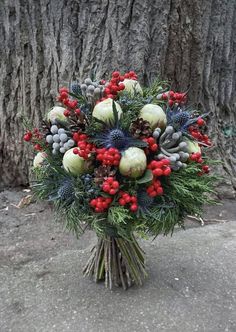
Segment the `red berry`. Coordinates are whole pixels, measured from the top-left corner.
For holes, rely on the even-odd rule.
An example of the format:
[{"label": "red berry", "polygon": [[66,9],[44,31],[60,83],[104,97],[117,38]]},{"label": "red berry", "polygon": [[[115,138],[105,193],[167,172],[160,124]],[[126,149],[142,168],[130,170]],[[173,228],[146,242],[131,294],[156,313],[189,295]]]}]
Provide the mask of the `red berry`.
[{"label": "red berry", "polygon": [[115,195],[117,191],[114,189],[110,189],[109,194],[111,195]]},{"label": "red berry", "polygon": [[169,91],[169,97],[172,99],[173,98],[175,94],[174,91],[170,90],[172,91]]},{"label": "red berry", "polygon": [[70,111],[67,109],[66,109],[63,114],[65,114],[63,115],[67,117],[70,116]]},{"label": "red berry", "polygon": [[34,149],[37,151],[41,151],[42,149],[41,145],[40,144],[36,144],[35,146],[34,144]]},{"label": "red berry", "polygon": [[163,189],[164,188],[160,187],[156,189],[156,192],[158,196],[162,195],[163,193]]},{"label": "red berry", "polygon": [[75,113],[76,115],[80,115],[81,111],[80,109],[75,109]]},{"label": "red berry", "polygon": [[138,210],[138,205],[137,204],[133,204],[130,206],[130,210],[134,212]]},{"label": "red berry", "polygon": [[121,75],[120,74],[118,71],[114,71],[112,74],[112,77],[117,78]]},{"label": "red berry", "polygon": [[169,99],[168,98],[167,94],[165,93],[162,94],[162,99],[165,100]]},{"label": "red berry", "polygon": [[119,90],[124,90],[125,89],[125,85],[122,83],[120,83],[119,86]]},{"label": "red berry", "polygon": [[156,197],[157,195],[155,190],[148,192],[148,195],[151,197]]},{"label": "red berry", "polygon": [[114,181],[112,184],[112,186],[114,189],[118,189],[119,187],[119,182],[118,181]]},{"label": "red berry", "polygon": [[76,148],[74,148],[73,151],[74,154],[78,154],[79,152],[80,151]]},{"label": "red berry", "polygon": [[68,98],[68,93],[64,91],[60,94],[60,98],[63,100]]},{"label": "red berry", "polygon": [[110,191],[110,187],[108,183],[107,185],[106,182],[102,187],[103,191],[105,192],[109,192]]},{"label": "red berry", "polygon": [[23,138],[26,142],[29,142],[30,141],[32,137],[32,133],[30,132],[29,132],[25,134]]},{"label": "red berry", "polygon": [[173,100],[169,100],[168,103],[170,107],[172,107],[174,103],[174,101]]},{"label": "red berry", "polygon": [[202,126],[205,125],[205,121],[201,118],[200,117],[197,121],[198,126]]},{"label": "red berry", "polygon": [[122,207],[123,206],[126,204],[126,201],[122,198],[119,199],[119,203]]},{"label": "red berry", "polygon": [[150,150],[154,152],[157,151],[158,147],[158,145],[157,144],[153,144],[150,148]]},{"label": "red berry", "polygon": [[163,172],[164,177],[165,176],[169,176],[171,172],[171,168],[169,167],[167,167]]}]

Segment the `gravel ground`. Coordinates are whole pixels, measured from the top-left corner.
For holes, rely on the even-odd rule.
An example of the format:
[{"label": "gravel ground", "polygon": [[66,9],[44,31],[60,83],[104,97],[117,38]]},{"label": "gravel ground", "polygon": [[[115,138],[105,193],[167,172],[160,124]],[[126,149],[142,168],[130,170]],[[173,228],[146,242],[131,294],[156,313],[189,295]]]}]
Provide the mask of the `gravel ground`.
[{"label": "gravel ground", "polygon": [[140,241],[146,253],[149,276],[142,288],[133,287],[127,291],[116,289],[112,291],[106,290],[102,284],[94,284],[90,279],[82,277],[82,268],[89,256],[89,251],[96,240],[94,234],[88,230],[79,241],[63,230],[62,226],[52,222],[53,214],[48,204],[34,203],[20,209],[16,207],[20,200],[29,193],[19,191],[2,191],[0,195],[0,332],[62,332],[66,331],[77,332],[121,332],[125,331],[136,332],[146,331],[189,332],[195,331],[204,332],[236,332],[236,326],[236,266],[235,262],[236,246],[236,202],[232,200],[224,201],[222,206],[206,209],[204,216],[207,224],[203,227],[193,219],[186,222],[186,231],[177,231],[173,237],[160,237],[153,241]]}]

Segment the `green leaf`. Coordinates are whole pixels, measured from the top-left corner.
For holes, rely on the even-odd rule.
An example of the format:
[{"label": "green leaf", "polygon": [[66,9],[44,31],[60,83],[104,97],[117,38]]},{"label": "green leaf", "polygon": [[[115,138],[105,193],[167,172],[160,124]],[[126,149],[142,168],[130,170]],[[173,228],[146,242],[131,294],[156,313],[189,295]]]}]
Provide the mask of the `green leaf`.
[{"label": "green leaf", "polygon": [[95,117],[93,117],[94,121],[95,121],[103,125],[103,126],[107,126],[107,124],[103,121]]},{"label": "green leaf", "polygon": [[139,139],[130,139],[129,142],[129,146],[132,147],[144,148],[148,147],[148,144],[145,142]]},{"label": "green leaf", "polygon": [[153,175],[151,171],[152,170],[147,169],[144,175],[144,176],[136,181],[139,185],[140,184],[146,183],[152,181],[153,177]]}]

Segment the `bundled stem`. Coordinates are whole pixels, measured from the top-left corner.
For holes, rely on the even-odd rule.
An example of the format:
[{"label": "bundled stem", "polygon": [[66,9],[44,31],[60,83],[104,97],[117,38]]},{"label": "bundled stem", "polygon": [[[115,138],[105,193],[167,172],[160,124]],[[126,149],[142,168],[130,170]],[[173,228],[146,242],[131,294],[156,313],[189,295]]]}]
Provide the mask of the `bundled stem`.
[{"label": "bundled stem", "polygon": [[145,277],[147,276],[147,272],[145,270],[144,257],[144,253],[134,237],[129,241],[121,238],[107,236],[99,239],[97,245],[92,248],[92,254],[83,271],[84,275],[93,277],[95,282],[103,280],[105,281],[105,286],[111,289],[115,286],[118,287],[122,286],[124,291],[134,283],[141,286]]}]

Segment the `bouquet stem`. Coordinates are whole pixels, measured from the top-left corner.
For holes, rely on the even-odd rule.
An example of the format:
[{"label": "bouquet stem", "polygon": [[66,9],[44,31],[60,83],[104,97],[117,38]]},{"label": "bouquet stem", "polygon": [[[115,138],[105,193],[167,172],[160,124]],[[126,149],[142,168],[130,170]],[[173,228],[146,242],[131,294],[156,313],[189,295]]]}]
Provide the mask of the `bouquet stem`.
[{"label": "bouquet stem", "polygon": [[147,272],[145,271],[144,252],[139,245],[134,237],[129,241],[122,238],[107,236],[103,238],[98,238],[98,244],[92,248],[92,253],[83,271],[84,275],[93,277],[95,282],[105,281],[105,287],[112,289],[114,286],[121,287],[125,290],[133,284],[142,286],[143,280],[147,275]]}]

